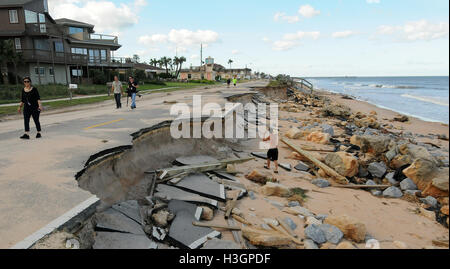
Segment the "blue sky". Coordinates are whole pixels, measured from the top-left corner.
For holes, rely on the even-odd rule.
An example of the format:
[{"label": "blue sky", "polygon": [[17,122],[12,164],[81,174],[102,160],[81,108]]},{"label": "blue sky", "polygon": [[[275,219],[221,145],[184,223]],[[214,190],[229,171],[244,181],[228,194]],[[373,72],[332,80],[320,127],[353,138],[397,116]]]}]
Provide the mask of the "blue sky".
[{"label": "blue sky", "polygon": [[305,1],[285,0],[239,0],[217,1],[197,0],[187,1],[179,0],[163,1],[139,0],[49,0],[51,15],[56,18],[65,17],[86,21],[95,24],[97,32],[118,34],[123,47],[114,55],[119,56],[139,55],[143,61],[164,56],[174,57],[176,51],[188,59],[186,66],[199,64],[200,42],[206,43],[203,56],[212,56],[216,62],[226,66],[229,58],[234,61],[233,67],[243,67],[247,64],[252,70],[275,74],[283,73],[298,76],[373,76],[432,75],[449,75],[449,5],[447,0],[316,0]]}]

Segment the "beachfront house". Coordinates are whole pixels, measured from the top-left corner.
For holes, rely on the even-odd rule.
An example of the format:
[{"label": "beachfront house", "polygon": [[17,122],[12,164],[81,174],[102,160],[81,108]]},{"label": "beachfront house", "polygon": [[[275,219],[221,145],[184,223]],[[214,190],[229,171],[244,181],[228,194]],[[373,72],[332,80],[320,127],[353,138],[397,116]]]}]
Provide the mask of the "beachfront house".
[{"label": "beachfront house", "polygon": [[94,69],[103,70],[131,69],[134,65],[127,59],[114,57],[114,52],[121,47],[116,36],[97,34],[94,30],[94,25],[68,19],[53,19],[49,13],[47,0],[0,0],[0,39],[13,41],[14,49],[20,56],[21,60],[17,62],[9,63],[6,68],[2,67],[2,71],[15,72],[19,77],[30,76],[35,84],[41,84],[56,83],[60,84],[81,83],[91,83],[90,70]]},{"label": "beachfront house", "polygon": [[205,64],[202,66],[192,67],[192,66],[188,69],[182,69],[180,72],[179,79],[184,80],[200,80],[219,81],[219,80],[237,77],[239,79],[250,78],[252,70],[248,68],[244,68],[228,69],[223,66],[219,64],[214,64],[214,58],[210,57],[205,59]]}]

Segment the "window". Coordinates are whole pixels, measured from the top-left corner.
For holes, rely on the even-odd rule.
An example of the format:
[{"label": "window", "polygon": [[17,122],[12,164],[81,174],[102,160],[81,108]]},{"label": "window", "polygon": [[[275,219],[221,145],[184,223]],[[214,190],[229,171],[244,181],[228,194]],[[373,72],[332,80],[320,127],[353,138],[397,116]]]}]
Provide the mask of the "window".
[{"label": "window", "polygon": [[35,39],[34,42],[35,49],[42,50],[50,51],[48,50],[50,50],[50,46],[48,40],[44,39]]},{"label": "window", "polygon": [[43,67],[36,67],[34,68],[35,72],[35,75],[45,75],[45,68]]},{"label": "window", "polygon": [[62,41],[55,41],[54,44],[54,48],[55,52],[64,52],[64,46]]},{"label": "window", "polygon": [[41,23],[45,23],[46,21],[45,14],[39,13],[39,22]]},{"label": "window", "polygon": [[9,13],[10,23],[14,24],[19,23],[18,19],[18,15],[17,10],[9,10]]},{"label": "window", "polygon": [[32,11],[26,10],[25,11],[25,22],[28,23],[38,23],[37,18],[37,13]]},{"label": "window", "polygon": [[50,76],[54,76],[54,71],[52,67],[50,67],[49,70],[49,74]]},{"label": "window", "polygon": [[106,52],[108,52],[106,50],[102,50],[100,51],[101,53],[101,59],[102,61],[106,61],[107,60],[107,56]]},{"label": "window", "polygon": [[74,54],[88,55],[87,54],[87,49],[83,48],[71,48],[71,52]]},{"label": "window", "polygon": [[40,24],[40,32],[42,33],[46,33],[46,24]]},{"label": "window", "polygon": [[90,62],[96,62],[100,60],[100,51],[96,49],[94,50],[95,49],[90,49],[89,52],[89,58]]},{"label": "window", "polygon": [[83,72],[81,71],[83,70],[77,69],[73,69],[72,72],[72,76],[79,77],[81,77]]},{"label": "window", "polygon": [[15,46],[16,50],[20,50],[22,49],[21,44],[21,39],[19,38],[15,38],[14,42],[15,40]]},{"label": "window", "polygon": [[75,27],[69,27],[69,34],[83,33],[81,32],[83,32],[83,28]]}]

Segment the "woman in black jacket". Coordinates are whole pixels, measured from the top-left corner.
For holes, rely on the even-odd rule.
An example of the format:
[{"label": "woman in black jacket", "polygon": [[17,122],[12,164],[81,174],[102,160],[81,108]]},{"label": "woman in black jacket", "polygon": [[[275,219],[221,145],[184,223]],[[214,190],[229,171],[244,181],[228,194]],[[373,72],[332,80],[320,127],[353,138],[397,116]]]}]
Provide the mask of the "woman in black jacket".
[{"label": "woman in black jacket", "polygon": [[28,76],[23,79],[24,84],[24,88],[22,92],[21,102],[18,111],[20,115],[23,106],[24,123],[25,127],[25,134],[19,138],[24,139],[30,139],[29,133],[30,131],[30,125],[29,127],[30,118],[33,117],[37,130],[36,138],[42,138],[41,131],[41,126],[39,121],[39,117],[40,113],[43,109],[38,90],[31,85],[31,80]]}]

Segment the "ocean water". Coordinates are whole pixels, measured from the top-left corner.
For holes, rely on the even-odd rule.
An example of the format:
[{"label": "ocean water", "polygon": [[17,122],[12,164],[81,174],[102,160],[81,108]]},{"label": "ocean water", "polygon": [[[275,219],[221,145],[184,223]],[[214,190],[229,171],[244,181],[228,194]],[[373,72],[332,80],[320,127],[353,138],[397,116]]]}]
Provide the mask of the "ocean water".
[{"label": "ocean water", "polygon": [[328,78],[308,78],[315,88],[337,93],[347,94],[355,97],[360,100],[366,101],[379,107],[389,109],[407,115],[416,117],[426,121],[449,123],[449,76],[445,77],[350,77]]}]

